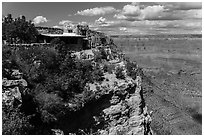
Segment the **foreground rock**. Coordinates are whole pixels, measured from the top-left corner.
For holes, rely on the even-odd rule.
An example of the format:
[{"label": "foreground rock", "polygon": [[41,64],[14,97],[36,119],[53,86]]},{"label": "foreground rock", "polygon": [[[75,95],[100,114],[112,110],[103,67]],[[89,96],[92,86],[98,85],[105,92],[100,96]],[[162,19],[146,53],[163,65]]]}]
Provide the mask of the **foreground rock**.
[{"label": "foreground rock", "polygon": [[10,106],[18,105],[16,106],[18,106],[22,104],[22,92],[24,92],[25,91],[27,86],[27,82],[22,78],[22,73],[19,72],[19,70],[10,70],[12,71],[11,75],[11,79],[3,78],[2,83],[2,89],[3,87],[2,94],[2,98],[3,104]]}]

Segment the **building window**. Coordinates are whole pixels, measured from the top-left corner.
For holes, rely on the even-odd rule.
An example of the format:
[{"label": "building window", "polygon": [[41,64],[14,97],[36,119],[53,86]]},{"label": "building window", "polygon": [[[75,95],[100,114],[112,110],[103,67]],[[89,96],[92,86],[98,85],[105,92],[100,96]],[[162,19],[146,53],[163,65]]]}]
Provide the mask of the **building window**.
[{"label": "building window", "polygon": [[72,30],[68,30],[68,33],[72,33],[74,31]]}]

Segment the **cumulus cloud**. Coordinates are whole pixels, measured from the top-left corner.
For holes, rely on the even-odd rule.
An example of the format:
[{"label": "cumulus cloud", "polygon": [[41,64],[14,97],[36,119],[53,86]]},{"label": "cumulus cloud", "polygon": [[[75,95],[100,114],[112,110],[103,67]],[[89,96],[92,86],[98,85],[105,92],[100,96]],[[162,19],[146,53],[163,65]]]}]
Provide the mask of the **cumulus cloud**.
[{"label": "cumulus cloud", "polygon": [[98,18],[100,19],[95,20],[95,23],[100,24],[106,24],[106,18],[102,17]]},{"label": "cumulus cloud", "polygon": [[114,15],[115,18],[122,20],[132,21],[147,20],[181,20],[189,18],[201,18],[202,16],[201,14],[202,12],[200,8],[202,8],[202,7],[201,3],[186,3],[183,2],[179,3],[145,3],[138,4],[140,3],[134,3],[126,5],[125,5],[120,13]]},{"label": "cumulus cloud", "polygon": [[105,7],[97,7],[90,9],[88,9],[80,11],[77,12],[76,15],[88,16],[92,16],[103,15],[113,13],[119,11],[117,10],[113,7],[109,6]]},{"label": "cumulus cloud", "polygon": [[46,17],[41,16],[37,16],[33,19],[33,23],[36,25],[43,23],[49,22],[48,21],[46,18]]},{"label": "cumulus cloud", "polygon": [[114,17],[118,19],[124,19],[129,21],[142,20],[147,20],[158,19],[162,19],[164,15],[164,7],[160,5],[148,6],[143,9],[142,8],[141,10],[139,5],[125,5],[123,8],[122,12],[118,14],[115,14]]},{"label": "cumulus cloud", "polygon": [[145,8],[142,10],[141,9],[141,13],[140,17],[143,19],[150,20],[155,19],[162,18],[162,15],[164,11],[164,7],[160,5],[155,5],[153,6],[149,6]]},{"label": "cumulus cloud", "polygon": [[115,14],[114,17],[115,18],[122,20],[126,20],[127,18],[125,15],[121,14]]},{"label": "cumulus cloud", "polygon": [[140,14],[140,9],[139,5],[136,4],[136,6],[135,3],[133,3],[134,5],[125,5],[123,8],[122,14],[127,15],[136,15],[136,16]]}]

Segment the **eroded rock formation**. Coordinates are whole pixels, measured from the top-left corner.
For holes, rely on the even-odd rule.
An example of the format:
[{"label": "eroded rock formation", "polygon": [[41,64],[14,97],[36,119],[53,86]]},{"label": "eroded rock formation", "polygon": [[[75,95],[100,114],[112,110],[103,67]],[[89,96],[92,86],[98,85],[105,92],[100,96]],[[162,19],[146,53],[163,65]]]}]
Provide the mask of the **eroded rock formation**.
[{"label": "eroded rock formation", "polygon": [[92,91],[97,94],[100,90],[100,93],[109,94],[113,95],[112,96],[108,103],[112,104],[106,108],[103,109],[101,113],[100,118],[97,118],[97,116],[93,116],[96,122],[95,124],[99,124],[104,120],[105,122],[105,126],[104,124],[105,129],[98,129],[98,134],[109,135],[137,135],[152,134],[150,127],[151,118],[147,112],[147,108],[146,107],[143,99],[141,95],[142,94],[142,90],[141,83],[142,81],[140,76],[137,76],[136,80],[134,80],[128,76],[124,79],[117,79],[115,74],[108,74],[108,72],[105,76],[105,80],[101,83],[97,83],[89,84],[89,90],[93,90]]}]

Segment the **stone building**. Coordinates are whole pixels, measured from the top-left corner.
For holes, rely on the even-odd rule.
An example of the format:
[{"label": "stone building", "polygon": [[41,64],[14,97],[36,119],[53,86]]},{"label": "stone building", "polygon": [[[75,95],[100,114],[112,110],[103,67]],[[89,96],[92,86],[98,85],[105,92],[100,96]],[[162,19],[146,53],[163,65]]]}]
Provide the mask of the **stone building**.
[{"label": "stone building", "polygon": [[68,46],[70,47],[68,48],[72,50],[79,51],[85,49],[89,48],[88,47],[88,43],[86,37],[81,35],[78,35],[74,33],[65,33],[61,34],[40,34],[38,37],[38,42],[41,43],[50,43],[53,39],[58,38],[62,41]]},{"label": "stone building", "polygon": [[66,29],[51,28],[45,27],[37,27],[39,34],[37,38],[37,42],[40,43],[50,43],[53,39],[58,38],[66,44],[67,47],[68,45],[70,50],[78,51],[82,50],[87,49],[89,48],[88,41],[88,40],[85,35],[81,35],[76,33],[75,34],[72,27],[66,26]]}]

